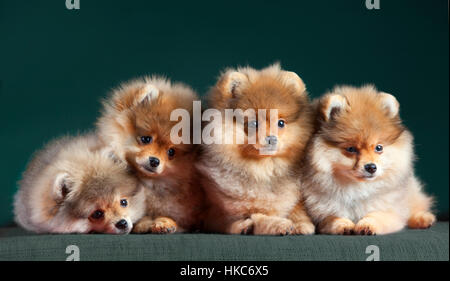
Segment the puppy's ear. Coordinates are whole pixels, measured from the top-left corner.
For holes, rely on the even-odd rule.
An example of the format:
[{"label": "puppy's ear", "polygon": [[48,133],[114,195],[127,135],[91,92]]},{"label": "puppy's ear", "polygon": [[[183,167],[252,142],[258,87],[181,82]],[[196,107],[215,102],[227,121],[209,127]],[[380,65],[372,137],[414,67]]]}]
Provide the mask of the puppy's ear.
[{"label": "puppy's ear", "polygon": [[306,87],[302,79],[294,72],[287,71],[283,71],[283,77],[286,85],[292,86],[299,95],[304,95],[305,91],[306,91]]},{"label": "puppy's ear", "polygon": [[144,102],[150,102],[155,99],[159,96],[159,90],[154,86],[150,84],[146,84],[144,88],[141,91],[140,96],[139,94],[136,100],[136,105],[137,105]]},{"label": "puppy's ear", "polygon": [[120,158],[111,147],[105,147],[101,149],[100,152],[103,158],[104,157],[110,159],[113,163],[118,164],[123,164],[126,162]]},{"label": "puppy's ear", "polygon": [[73,186],[73,184],[70,179],[69,175],[66,173],[60,173],[56,176],[53,187],[53,191],[54,197],[58,200],[64,200],[72,190]]},{"label": "puppy's ear", "polygon": [[324,119],[324,120],[328,122],[330,120],[339,112],[343,110],[348,106],[346,98],[344,96],[336,94],[330,94],[321,99],[320,107],[321,113]]},{"label": "puppy's ear", "polygon": [[242,90],[248,82],[248,77],[244,74],[240,72],[236,71],[230,71],[226,73],[225,73],[219,81],[218,86],[221,90],[222,94],[225,99],[233,98],[240,94]]},{"label": "puppy's ear", "polygon": [[399,111],[399,103],[396,98],[392,95],[384,92],[380,92],[380,96],[382,103],[382,105],[385,109],[389,117],[393,118],[394,117],[398,115]]}]

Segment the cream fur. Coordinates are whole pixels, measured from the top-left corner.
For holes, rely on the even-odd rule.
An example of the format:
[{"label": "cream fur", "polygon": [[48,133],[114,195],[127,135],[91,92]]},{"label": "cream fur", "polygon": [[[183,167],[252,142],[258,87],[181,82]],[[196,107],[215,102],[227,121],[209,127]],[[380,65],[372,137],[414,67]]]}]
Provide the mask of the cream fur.
[{"label": "cream fur", "polygon": [[[20,183],[20,187],[15,197],[14,210],[16,222],[27,230],[38,232],[67,233],[85,233],[93,231],[112,233],[123,233],[113,226],[119,219],[126,219],[129,224],[131,231],[132,224],[142,217],[144,209],[143,195],[139,196],[141,189],[137,189],[137,182],[129,175],[124,164],[115,162],[109,155],[108,151],[102,150],[102,145],[98,140],[97,136],[90,134],[73,138],[66,137],[50,142],[43,150],[36,154],[28,166]],[[120,218],[112,216],[110,221],[105,219],[102,225],[92,223],[88,218],[91,212],[95,211],[97,207],[96,202],[97,198],[92,198],[84,193],[93,194],[97,193],[92,189],[103,188],[102,184],[110,186],[118,184],[115,198],[119,203],[121,185],[130,185],[124,189],[129,190],[137,195],[128,199],[130,203],[128,209],[122,213]],[[106,196],[115,194],[100,194],[98,200],[104,200]],[[63,183],[68,187],[63,192],[61,187]],[[78,206],[82,206],[82,213],[78,210]]]},{"label": "cream fur", "polygon": [[[302,175],[303,183],[301,188],[305,201],[305,205],[310,216],[317,225],[320,232],[331,234],[348,234],[354,232],[361,234],[385,234],[400,230],[408,223],[411,227],[420,228],[428,227],[436,220],[430,211],[433,200],[422,192],[422,185],[414,174],[413,167],[414,154],[413,149],[413,138],[409,130],[404,130],[398,138],[391,144],[384,146],[384,150],[376,159],[377,170],[375,179],[357,180],[344,182],[336,178],[333,168],[337,165],[363,170],[362,164],[343,154],[343,148],[326,141],[320,127],[313,137],[308,148]],[[348,112],[359,106],[365,106],[374,110],[380,105],[380,111],[387,107],[386,114],[393,119],[398,113],[398,103],[395,98],[387,94],[377,94],[373,87],[354,88],[348,87],[335,89],[335,94],[326,95],[323,99],[350,93],[351,104],[344,109]],[[328,106],[333,105],[329,101],[323,100],[322,104],[323,108],[318,108],[326,115],[323,122],[336,122],[328,120],[329,114]],[[369,95],[370,99],[364,100],[364,104],[358,104],[358,100],[365,95]],[[369,100],[377,101],[378,97],[382,99],[380,103],[370,104]],[[367,136],[363,129],[359,135]]]}]

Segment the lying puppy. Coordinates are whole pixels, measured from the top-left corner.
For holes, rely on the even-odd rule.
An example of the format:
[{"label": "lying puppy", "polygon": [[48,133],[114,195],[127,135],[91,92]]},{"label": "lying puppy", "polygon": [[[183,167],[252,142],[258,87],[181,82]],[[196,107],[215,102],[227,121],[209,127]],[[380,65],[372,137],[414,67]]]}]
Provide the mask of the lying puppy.
[{"label": "lying puppy", "polygon": [[195,147],[191,144],[176,144],[172,142],[171,129],[179,122],[170,120],[171,113],[176,109],[186,110],[192,115],[193,102],[196,98],[196,94],[188,87],[179,83],[174,83],[162,78],[150,78],[146,77],[123,84],[113,92],[111,97],[104,104],[104,111],[98,122],[99,134],[103,142],[107,143],[118,157],[126,161],[136,172],[140,182],[145,188],[147,207],[146,215],[141,221],[137,223],[133,231],[137,233],[167,233],[189,231],[197,229],[200,222],[200,214],[202,210],[203,194],[199,184],[193,181],[196,175],[194,167],[196,156]]},{"label": "lying puppy", "polygon": [[428,228],[435,222],[435,217],[430,211],[432,200],[422,192],[422,185],[414,174],[413,167],[413,138],[410,132],[404,127],[399,116],[399,104],[393,95],[378,92],[372,85],[360,88],[346,87],[338,87],[331,93],[325,95],[318,103],[318,130],[308,147],[304,169],[303,192],[308,211],[321,233],[332,234],[384,234],[401,230],[406,224],[412,228]]},{"label": "lying puppy", "polygon": [[[204,129],[216,126],[222,128],[222,131],[213,133],[217,141],[203,145],[201,158],[197,165],[202,174],[202,182],[209,206],[205,216],[205,230],[217,232],[235,234],[246,233],[276,235],[294,234],[309,234],[314,232],[314,226],[306,214],[300,201],[299,182],[293,171],[297,161],[301,158],[312,130],[312,122],[307,95],[303,81],[294,73],[281,70],[279,64],[258,71],[249,67],[227,70],[212,89],[209,96],[211,107],[220,110],[219,121],[213,119]],[[235,116],[226,114],[227,109],[237,110]],[[265,110],[278,109],[278,114],[272,114]],[[239,143],[236,138],[241,138],[245,142]],[[232,141],[226,141],[230,136]]]},{"label": "lying puppy", "polygon": [[115,161],[107,151],[101,149],[97,137],[93,135],[74,137],[65,137],[51,142],[41,151],[37,153],[24,172],[19,189],[15,197],[14,207],[15,219],[18,224],[28,230],[41,233],[84,233],[95,232],[117,234],[125,234],[130,232],[134,223],[143,216],[145,208],[144,191],[138,184],[137,180],[127,171],[126,164]]}]

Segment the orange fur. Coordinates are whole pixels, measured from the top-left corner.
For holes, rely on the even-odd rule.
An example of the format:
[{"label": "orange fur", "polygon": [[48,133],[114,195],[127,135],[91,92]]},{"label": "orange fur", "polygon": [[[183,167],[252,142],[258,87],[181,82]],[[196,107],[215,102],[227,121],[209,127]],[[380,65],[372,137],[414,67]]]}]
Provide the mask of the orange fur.
[{"label": "orange fur", "polygon": [[[279,65],[274,65],[259,71],[251,68],[242,68],[226,71],[212,89],[209,96],[210,106],[221,111],[225,123],[224,109],[241,109],[244,113],[248,108],[256,111],[256,120],[261,123],[265,119],[257,113],[258,109],[278,109],[278,119],[285,120],[286,126],[278,129],[277,140],[277,151],[270,155],[261,155],[259,150],[267,144],[260,144],[259,133],[256,137],[256,144],[248,143],[249,135],[248,122],[252,121],[248,115],[244,116],[247,123],[243,126],[234,120],[231,130],[225,128],[221,136],[243,136],[245,143],[219,144],[203,145],[201,159],[198,166],[203,175],[202,182],[209,204],[209,208],[205,218],[205,230],[210,231],[235,234],[245,233],[278,235],[293,234],[308,234],[314,232],[314,227],[308,220],[303,208],[298,209],[299,214],[291,218],[299,218],[301,222],[293,221],[288,218],[300,197],[298,180],[293,171],[296,161],[302,157],[305,145],[309,138],[312,128],[309,104],[303,81],[294,73],[281,70]],[[270,133],[267,126],[266,134],[261,136],[266,138]],[[268,112],[265,120],[270,121]]]},{"label": "orange fur", "polygon": [[[110,145],[111,149],[134,168],[141,183],[146,187],[147,211],[146,216],[136,226],[134,231],[140,233],[146,232],[165,233],[188,231],[195,230],[200,222],[200,214],[203,202],[202,191],[195,181],[196,173],[193,163],[196,158],[195,147],[191,144],[175,144],[171,142],[170,136],[171,128],[179,122],[170,120],[171,112],[176,109],[185,109],[192,115],[193,102],[196,98],[196,94],[188,87],[179,83],[172,83],[165,79],[159,78],[143,78],[126,83],[113,92],[112,97],[104,103],[105,109],[98,122],[99,134],[104,142]],[[159,159],[159,164],[155,167],[151,166],[150,161],[151,157]],[[150,143],[143,143],[141,137],[146,136],[153,138]],[[173,157],[167,153],[171,148],[176,152]]]}]

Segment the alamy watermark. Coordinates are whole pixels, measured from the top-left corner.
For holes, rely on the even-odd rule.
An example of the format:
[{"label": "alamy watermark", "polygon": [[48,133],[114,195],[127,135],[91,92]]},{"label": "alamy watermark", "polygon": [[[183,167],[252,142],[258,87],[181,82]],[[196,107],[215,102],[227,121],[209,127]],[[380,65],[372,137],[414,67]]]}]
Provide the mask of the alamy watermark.
[{"label": "alamy watermark", "polygon": [[380,8],[380,0],[366,0],[365,3],[365,5],[368,10],[372,10],[374,9],[379,10]]},{"label": "alamy watermark", "polygon": [[68,247],[67,245],[65,252],[68,256],[66,257],[66,261],[80,261],[80,250],[78,246],[74,245],[69,245]]},{"label": "alamy watermark", "polygon": [[80,8],[80,0],[66,0],[65,3],[67,9],[72,10],[74,9],[79,10]]},{"label": "alamy watermark", "polygon": [[[278,138],[278,131],[283,129],[288,125],[285,120],[279,117],[277,109],[248,109],[244,110],[240,109],[226,109],[222,110],[214,109],[208,109],[201,113],[201,101],[193,101],[193,113],[192,120],[189,112],[185,109],[176,109],[171,112],[170,120],[179,122],[171,128],[170,139],[173,144],[191,144],[204,144],[208,145],[213,144],[244,144],[253,145],[263,155],[270,155],[275,153],[279,149]],[[206,122],[206,124],[202,129],[202,122]],[[191,122],[193,127],[191,128]]]},{"label": "alamy watermark", "polygon": [[366,259],[366,261],[380,261],[380,250],[378,246],[374,245],[370,245],[366,247],[365,253],[369,255]]}]

